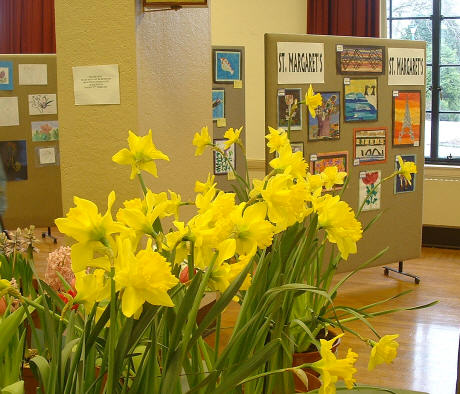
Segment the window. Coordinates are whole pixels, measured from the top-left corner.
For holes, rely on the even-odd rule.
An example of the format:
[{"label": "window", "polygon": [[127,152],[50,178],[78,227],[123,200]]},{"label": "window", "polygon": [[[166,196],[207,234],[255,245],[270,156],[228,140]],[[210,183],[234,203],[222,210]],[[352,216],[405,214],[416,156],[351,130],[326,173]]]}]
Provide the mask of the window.
[{"label": "window", "polygon": [[398,39],[422,40],[427,42],[427,79],[425,129],[425,161],[429,163],[450,164],[460,165],[460,0],[387,0],[388,37]]}]

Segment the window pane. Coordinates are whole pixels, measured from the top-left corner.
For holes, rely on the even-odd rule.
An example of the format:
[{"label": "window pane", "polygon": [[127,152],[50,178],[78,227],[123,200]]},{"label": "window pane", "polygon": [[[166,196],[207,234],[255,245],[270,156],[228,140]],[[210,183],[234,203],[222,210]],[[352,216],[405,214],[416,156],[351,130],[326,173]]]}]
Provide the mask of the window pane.
[{"label": "window pane", "polygon": [[424,149],[424,153],[425,157],[430,157],[431,151],[431,113],[426,113],[425,116],[425,130],[424,139],[425,137],[424,143],[425,141]]},{"label": "window pane", "polygon": [[[399,17],[430,16],[432,13],[432,0],[392,0],[392,17]],[[389,0],[387,0],[387,4],[389,4]],[[389,11],[387,16],[390,16]]]},{"label": "window pane", "polygon": [[443,16],[450,17],[455,17],[460,16],[460,2],[457,0],[442,0],[441,5],[441,12]]},{"label": "window pane", "polygon": [[440,97],[440,111],[460,111],[460,67],[441,67],[440,72],[440,82],[442,89]]},{"label": "window pane", "polygon": [[460,114],[445,114],[441,113],[440,116],[439,141],[438,152],[438,158],[443,159],[448,158],[448,156],[452,156],[452,158],[460,158]]},{"label": "window pane", "polygon": [[426,71],[426,77],[427,75],[426,84],[426,103],[425,101],[426,109],[427,111],[431,110],[432,106],[432,92],[431,88],[432,82],[432,68],[431,66],[427,66]]},{"label": "window pane", "polygon": [[441,23],[441,33],[440,64],[460,64],[460,20],[443,20]]},{"label": "window pane", "polygon": [[428,64],[432,63],[432,24],[431,20],[427,19],[416,20],[412,19],[406,20],[392,20],[392,38],[397,39],[416,40],[427,41],[427,62]]}]

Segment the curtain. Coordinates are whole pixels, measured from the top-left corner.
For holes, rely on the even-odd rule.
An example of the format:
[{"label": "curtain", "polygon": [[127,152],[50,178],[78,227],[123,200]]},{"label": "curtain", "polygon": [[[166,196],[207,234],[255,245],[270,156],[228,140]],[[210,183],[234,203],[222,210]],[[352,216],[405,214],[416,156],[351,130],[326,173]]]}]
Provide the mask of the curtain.
[{"label": "curtain", "polygon": [[55,29],[54,0],[0,0],[0,53],[18,54],[25,53],[55,53]]},{"label": "curtain", "polygon": [[312,34],[335,35],[370,37],[379,37],[380,33],[380,0],[307,0],[307,33]]}]

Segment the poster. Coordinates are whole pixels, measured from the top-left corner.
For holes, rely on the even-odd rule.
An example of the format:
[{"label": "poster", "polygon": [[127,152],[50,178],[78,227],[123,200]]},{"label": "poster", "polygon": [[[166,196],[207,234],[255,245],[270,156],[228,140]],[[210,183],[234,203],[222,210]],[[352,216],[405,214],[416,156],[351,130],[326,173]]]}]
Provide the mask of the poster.
[{"label": "poster", "polygon": [[278,64],[278,84],[296,84],[319,83],[324,83],[324,67],[325,63],[324,52],[324,43],[285,42],[277,42]]},{"label": "poster", "polygon": [[354,159],[358,159],[360,165],[365,164],[378,164],[386,162],[386,140],[387,130],[384,126],[380,128],[364,128],[354,129]]},{"label": "poster", "polygon": [[375,187],[381,180],[381,171],[377,170],[372,171],[368,171],[360,172],[359,177],[359,203],[358,207],[362,207],[360,206],[363,205],[362,211],[376,210],[380,209],[381,203],[381,186]]},{"label": "poster", "polygon": [[[411,180],[410,185],[404,176],[400,175],[395,175],[394,186],[394,193],[397,194],[409,192],[413,192],[415,189],[415,174],[411,174]],[[416,163],[416,155],[400,155],[404,162],[412,162]],[[397,172],[400,168],[399,162],[396,158],[395,169]]]},{"label": "poster", "polygon": [[18,97],[0,97],[0,126],[15,126],[19,125]]},{"label": "poster", "polygon": [[213,120],[222,119],[220,118],[225,118],[225,90],[223,89],[213,89],[212,92],[212,108]]},{"label": "poster", "polygon": [[385,47],[379,46],[367,46],[345,45],[337,45],[337,74],[384,74],[384,65]]},{"label": "poster", "polygon": [[0,61],[0,90],[12,90],[14,89],[13,84],[13,63],[9,61]]},{"label": "poster", "polygon": [[[288,121],[292,106],[295,102],[296,99],[299,103],[302,99],[302,93],[300,88],[293,88],[291,89],[279,89],[277,99],[278,123],[278,127],[287,130],[288,128]],[[292,114],[291,125],[291,130],[302,130],[302,112],[300,104]]]},{"label": "poster", "polygon": [[32,136],[32,142],[53,141],[59,139],[59,128],[58,121],[43,121],[41,122],[31,122]]},{"label": "poster", "polygon": [[19,85],[47,85],[47,64],[18,64],[19,76]]},{"label": "poster", "polygon": [[117,64],[105,65],[87,66],[73,67],[74,91],[75,105],[93,105],[116,104],[120,104],[119,70]]},{"label": "poster", "polygon": [[421,115],[421,91],[393,91],[393,145],[420,146]]},{"label": "poster", "polygon": [[309,111],[307,111],[308,117],[308,140],[311,141],[333,139],[340,139],[340,109],[341,105],[339,92],[319,92],[322,97],[322,105],[317,107],[315,111],[316,117],[312,117]]},{"label": "poster", "polygon": [[214,151],[214,175],[220,175],[227,174],[232,171],[232,167],[236,170],[235,153],[235,144],[233,144],[226,150],[224,151],[225,139],[215,139],[214,144],[222,150],[226,154],[227,159],[224,158],[221,153]]},{"label": "poster", "polygon": [[388,85],[424,85],[426,77],[425,72],[425,49],[403,48],[388,48]]},{"label": "poster", "polygon": [[40,115],[53,114],[57,114],[57,103],[56,94],[34,94],[32,95],[28,95],[29,105],[29,115]]},{"label": "poster", "polygon": [[27,180],[27,159],[26,140],[20,140],[18,141],[0,141],[0,155],[7,179],[7,181],[12,181]]},{"label": "poster", "polygon": [[351,122],[374,121],[378,120],[378,100],[377,79],[375,78],[368,79],[364,78],[344,78],[345,107],[344,122]]}]

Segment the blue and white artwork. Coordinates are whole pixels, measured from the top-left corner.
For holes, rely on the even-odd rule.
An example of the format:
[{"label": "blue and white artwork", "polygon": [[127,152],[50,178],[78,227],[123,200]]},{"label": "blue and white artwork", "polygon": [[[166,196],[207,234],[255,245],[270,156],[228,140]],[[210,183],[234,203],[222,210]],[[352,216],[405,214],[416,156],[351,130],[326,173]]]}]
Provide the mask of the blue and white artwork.
[{"label": "blue and white artwork", "polygon": [[0,90],[13,90],[13,63],[9,61],[0,61]]},{"label": "blue and white artwork", "polygon": [[225,118],[225,90],[223,89],[213,89],[212,92],[212,108],[213,120],[216,120],[221,118]]},{"label": "blue and white artwork", "polygon": [[215,50],[214,53],[214,72],[215,82],[230,82],[238,80],[241,80],[241,51],[235,51]]},{"label": "blue and white artwork", "polygon": [[369,79],[347,78],[344,83],[345,103],[345,122],[351,122],[374,121],[378,120],[377,79]]}]

